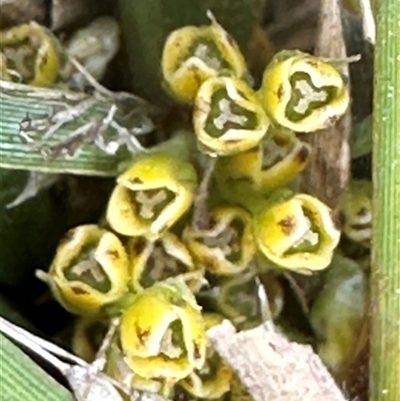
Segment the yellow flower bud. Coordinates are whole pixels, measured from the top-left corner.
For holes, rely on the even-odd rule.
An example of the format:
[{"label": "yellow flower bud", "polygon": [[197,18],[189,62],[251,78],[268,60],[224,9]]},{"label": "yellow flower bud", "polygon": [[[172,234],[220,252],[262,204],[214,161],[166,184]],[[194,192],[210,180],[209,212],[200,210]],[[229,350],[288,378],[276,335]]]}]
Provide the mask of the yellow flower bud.
[{"label": "yellow flower bud", "polygon": [[252,234],[252,222],[251,215],[243,209],[238,207],[223,207],[215,209],[210,212],[210,224],[209,228],[200,230],[194,229],[190,226],[185,229],[183,237],[197,264],[202,268],[210,272],[217,274],[228,275],[240,273],[247,268],[253,257],[256,251],[256,247],[254,238]]},{"label": "yellow flower bud", "polygon": [[311,146],[299,140],[292,132],[280,130],[271,130],[273,134],[272,137],[264,138],[262,142],[256,147],[249,150],[232,156],[221,158],[218,161],[217,174],[223,177],[223,179],[231,181],[232,186],[235,180],[245,180],[252,184],[253,189],[263,193],[267,193],[273,190],[291,183],[307,166],[310,159],[311,151]]},{"label": "yellow flower bud", "polygon": [[328,127],[338,120],[345,112],[349,105],[349,92],[341,75],[333,66],[311,55],[295,51],[282,51],[275,55],[274,59],[267,67],[264,73],[262,85],[258,93],[265,110],[273,122],[296,132],[311,132]]},{"label": "yellow flower bud", "polygon": [[[135,291],[140,291],[157,283],[176,276],[195,271],[195,267],[191,256],[187,248],[179,239],[176,235],[170,232],[166,232],[161,238],[154,242],[140,237],[133,238],[129,240],[127,247],[130,260],[130,266],[132,285]],[[202,274],[199,274],[198,280],[192,280],[188,286],[193,292],[197,292],[203,284]]]},{"label": "yellow flower bud", "polygon": [[344,194],[340,202],[339,209],[339,214],[342,225],[342,231],[348,238],[365,246],[370,248],[372,233],[372,184],[370,181],[360,180],[353,180],[350,184],[348,189]]},{"label": "yellow flower bud", "polygon": [[257,145],[268,131],[269,121],[253,90],[241,79],[230,77],[218,77],[207,80],[200,88],[196,96],[193,117],[194,129],[200,149],[206,153],[213,155],[225,156],[245,151]]},{"label": "yellow flower bud", "polygon": [[297,194],[288,199],[272,201],[269,205],[266,203],[265,209],[254,217],[254,225],[255,235],[260,251],[270,260],[278,266],[298,272],[307,274],[314,271],[326,268],[331,261],[334,250],[338,244],[340,237],[340,231],[335,227],[330,208],[314,197],[304,194]]},{"label": "yellow flower bud", "polygon": [[[215,350],[211,342],[208,339],[207,344],[207,358],[205,363],[201,369],[196,369],[186,378],[180,381],[178,384],[191,394],[196,397],[204,399],[215,399],[221,397],[230,390],[230,386],[233,374],[231,367],[225,362]],[[204,316],[205,326],[207,330],[216,325],[220,324],[223,320],[223,316],[213,313],[206,313]]]},{"label": "yellow flower bud", "polygon": [[122,174],[117,179],[117,184],[110,198],[107,209],[106,216],[108,222],[113,229],[120,234],[128,236],[142,236],[153,239],[158,238],[178,220],[188,210],[192,203],[197,183],[197,179],[195,171],[191,164],[179,158],[160,152],[151,152],[138,155],[132,165]]},{"label": "yellow flower bud", "polygon": [[368,280],[363,270],[356,262],[339,255],[335,255],[327,274],[324,287],[313,304],[310,316],[311,323],[320,342],[318,352],[324,362],[335,375],[345,375],[346,371],[364,347],[368,341],[367,330],[368,294]]},{"label": "yellow flower bud", "polygon": [[131,306],[126,309],[122,316],[120,331],[121,346],[125,356],[125,361],[134,372],[145,379],[159,378],[179,380],[185,377],[195,369],[201,368],[204,364],[206,353],[206,339],[204,322],[201,313],[201,309],[197,304],[193,295],[186,285],[177,280],[159,283],[137,294]]},{"label": "yellow flower bud", "polygon": [[262,157],[261,162],[261,170],[257,190],[265,193],[289,184],[305,169],[309,162],[312,150],[310,145],[300,140],[291,132],[280,130],[273,130],[273,135],[270,140],[266,139],[261,144]]},{"label": "yellow flower bud", "polygon": [[31,22],[0,32],[0,48],[7,61],[7,69],[10,77],[17,76],[21,82],[36,86],[46,87],[54,83],[58,75],[60,66],[59,47],[57,40],[50,31],[34,22]]},{"label": "yellow flower bud", "polygon": [[179,100],[186,103],[193,103],[196,94],[201,84],[210,78],[227,74],[241,78],[246,74],[246,66],[245,61],[236,43],[220,25],[213,21],[211,25],[198,27],[192,26],[183,27],[171,33],[165,43],[162,56],[161,66],[166,88],[171,94]]},{"label": "yellow flower bud", "polygon": [[95,225],[81,225],[69,231],[59,245],[49,271],[45,278],[49,283],[54,295],[61,304],[70,312],[81,315],[95,315],[100,313],[103,307],[119,299],[127,290],[129,277],[128,270],[128,259],[125,249],[118,237],[112,233]]}]

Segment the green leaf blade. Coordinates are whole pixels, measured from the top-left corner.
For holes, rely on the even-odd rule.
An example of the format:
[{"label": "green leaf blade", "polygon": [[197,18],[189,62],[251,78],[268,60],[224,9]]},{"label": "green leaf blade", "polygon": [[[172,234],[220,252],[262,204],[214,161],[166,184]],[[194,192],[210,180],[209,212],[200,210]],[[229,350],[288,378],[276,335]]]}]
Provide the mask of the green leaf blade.
[{"label": "green leaf blade", "polygon": [[0,396],[2,400],[11,401],[72,401],[75,399],[69,391],[58,383],[4,336],[0,333]]}]

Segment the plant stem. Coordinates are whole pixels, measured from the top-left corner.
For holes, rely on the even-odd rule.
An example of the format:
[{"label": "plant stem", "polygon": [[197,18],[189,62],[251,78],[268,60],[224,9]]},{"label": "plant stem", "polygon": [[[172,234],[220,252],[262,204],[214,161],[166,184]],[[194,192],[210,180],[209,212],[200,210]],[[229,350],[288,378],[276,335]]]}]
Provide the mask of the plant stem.
[{"label": "plant stem", "polygon": [[400,2],[396,0],[381,0],[376,2],[377,38],[375,53],[375,72],[373,138],[373,178],[374,186],[373,207],[374,211],[371,288],[371,301],[372,309],[370,377],[370,401],[400,401],[400,35]]}]

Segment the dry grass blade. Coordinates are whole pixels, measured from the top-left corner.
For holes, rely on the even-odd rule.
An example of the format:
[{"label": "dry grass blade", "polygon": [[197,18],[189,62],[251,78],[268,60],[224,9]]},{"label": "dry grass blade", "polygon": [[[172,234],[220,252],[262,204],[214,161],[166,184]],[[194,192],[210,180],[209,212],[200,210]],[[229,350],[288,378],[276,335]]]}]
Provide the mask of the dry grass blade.
[{"label": "dry grass blade", "polygon": [[216,326],[208,331],[208,335],[217,350],[221,355],[235,370],[255,401],[345,401],[344,397],[320,359],[313,351],[311,347],[288,341],[284,336],[277,332],[271,323],[267,323],[254,329],[237,333],[229,321],[224,321],[222,325]]},{"label": "dry grass blade", "polygon": [[[300,179],[300,187],[302,191],[312,194],[333,208],[337,205],[337,201],[346,188],[348,183],[350,168],[350,154],[348,140],[351,127],[351,119],[349,110],[345,116],[332,126],[305,139],[312,145],[314,150],[309,168],[303,173]],[[346,58],[346,51],[343,33],[339,0],[321,0],[321,5],[317,41],[315,51],[316,56],[337,60],[342,60],[341,67],[341,74],[349,77],[347,63],[343,62]]]}]

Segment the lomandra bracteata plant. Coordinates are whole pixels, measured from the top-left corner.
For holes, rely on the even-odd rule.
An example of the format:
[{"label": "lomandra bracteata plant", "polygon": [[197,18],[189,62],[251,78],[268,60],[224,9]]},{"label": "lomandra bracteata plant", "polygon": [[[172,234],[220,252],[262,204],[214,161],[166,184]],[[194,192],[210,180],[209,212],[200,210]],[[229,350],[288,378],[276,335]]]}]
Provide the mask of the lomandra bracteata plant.
[{"label": "lomandra bracteata plant", "polygon": [[[291,186],[294,179],[306,168],[313,150],[296,133],[310,133],[327,127],[340,119],[349,106],[349,91],[339,71],[328,62],[298,51],[279,52],[265,70],[261,87],[255,90],[238,45],[216,21],[212,20],[211,25],[198,27],[188,26],[172,32],[165,42],[161,63],[165,89],[174,99],[192,109],[192,129],[172,133],[171,138],[151,149],[135,154],[117,178],[102,221],[97,225],[82,225],[69,231],[59,245],[48,273],[42,273],[56,299],[69,311],[81,317],[74,338],[75,350],[88,359],[93,357],[94,348],[88,333],[91,326],[106,326],[110,318],[119,317],[121,321],[117,334],[108,345],[106,371],[111,377],[132,387],[171,396],[179,389],[199,399],[237,399],[237,378],[206,341],[206,330],[228,317],[239,329],[253,327],[262,321],[262,305],[258,296],[258,273],[286,271],[308,274],[328,268],[340,239],[340,232],[327,205],[310,195],[295,192]],[[53,67],[42,64],[25,78],[24,67],[14,62],[15,71],[32,84],[45,84],[55,81],[56,56],[50,51],[52,38],[35,25],[21,27],[0,43],[5,56],[18,52],[18,41],[23,42],[26,30],[32,30],[40,41],[31,51],[33,66],[46,50],[49,62],[54,59]],[[354,217],[353,196],[343,200],[342,213],[346,220],[346,235],[364,243],[365,238],[354,230],[353,222],[360,222]],[[271,274],[271,302],[274,319],[282,309],[282,290],[278,281]],[[211,160],[215,161],[211,177],[205,178]],[[327,344],[322,353],[330,356],[330,348]],[[316,308],[314,324],[318,327]],[[328,337],[338,341],[334,333]],[[317,308],[324,308],[322,299]]]}]

